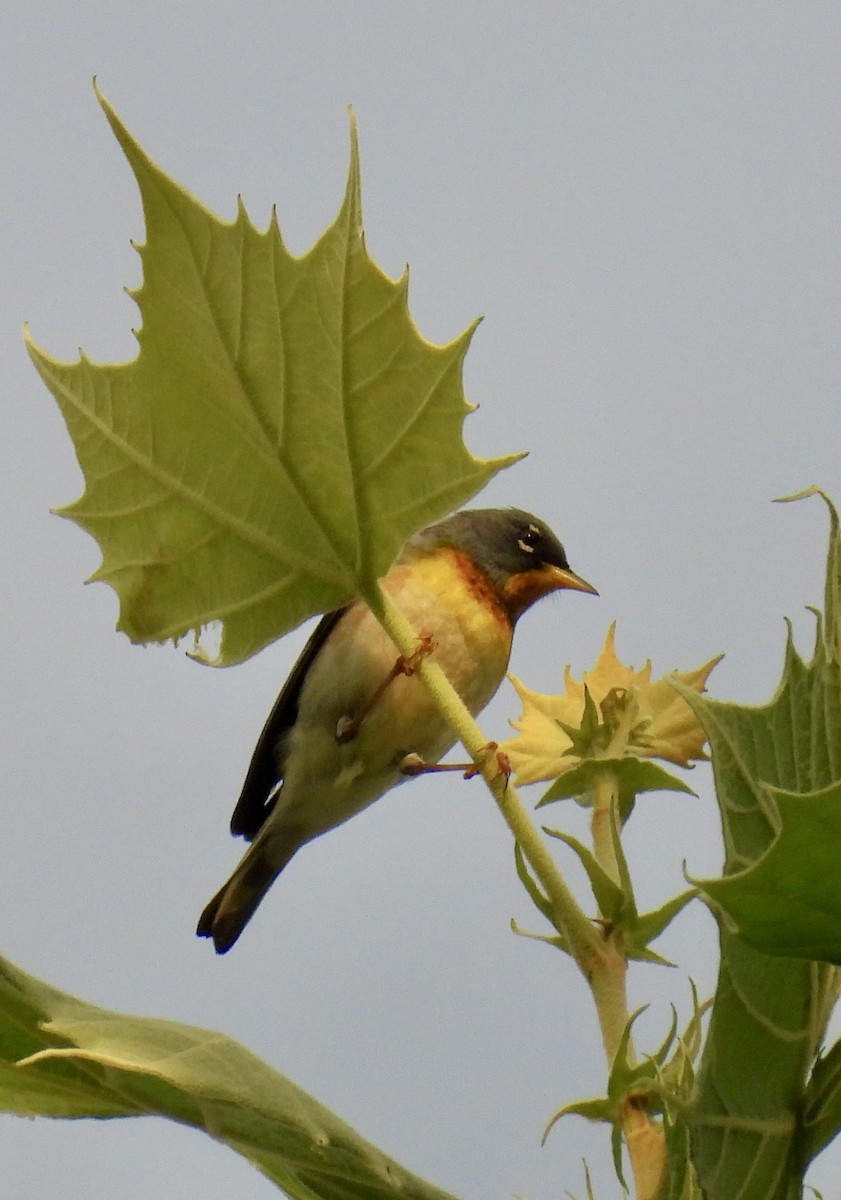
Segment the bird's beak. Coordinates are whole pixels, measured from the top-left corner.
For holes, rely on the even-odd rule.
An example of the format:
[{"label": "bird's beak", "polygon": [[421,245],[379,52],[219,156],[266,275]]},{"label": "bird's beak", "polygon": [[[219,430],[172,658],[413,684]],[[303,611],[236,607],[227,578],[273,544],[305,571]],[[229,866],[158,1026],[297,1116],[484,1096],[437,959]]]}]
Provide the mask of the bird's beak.
[{"label": "bird's beak", "polygon": [[537,600],[555,591],[562,589],[576,590],[598,596],[596,589],[568,568],[561,568],[553,564],[545,563],[534,569],[511,575],[502,590],[509,612],[515,619]]},{"label": "bird's beak", "polygon": [[562,589],[575,590],[598,596],[597,590],[581,577],[569,569],[560,568],[552,565],[546,570],[551,571],[551,576],[553,589]]}]

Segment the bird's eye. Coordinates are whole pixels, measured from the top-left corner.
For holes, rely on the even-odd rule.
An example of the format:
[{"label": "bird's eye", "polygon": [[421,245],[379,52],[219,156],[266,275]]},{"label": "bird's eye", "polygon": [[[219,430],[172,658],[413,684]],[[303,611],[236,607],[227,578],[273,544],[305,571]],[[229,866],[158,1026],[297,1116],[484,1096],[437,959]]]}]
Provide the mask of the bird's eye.
[{"label": "bird's eye", "polygon": [[524,552],[530,554],[534,554],[542,539],[542,532],[536,525],[529,525],[518,540],[518,547]]}]

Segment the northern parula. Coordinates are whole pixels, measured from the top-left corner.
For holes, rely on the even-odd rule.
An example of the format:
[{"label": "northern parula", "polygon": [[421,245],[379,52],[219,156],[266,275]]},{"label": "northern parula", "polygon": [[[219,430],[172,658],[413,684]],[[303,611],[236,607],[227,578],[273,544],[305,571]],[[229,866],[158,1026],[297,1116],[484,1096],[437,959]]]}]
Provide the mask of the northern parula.
[{"label": "northern parula", "polygon": [[[302,845],[351,818],[408,777],[406,759],[433,765],[455,744],[453,731],[364,602],[358,600],[323,617],[295,665],[270,714],[258,742],[231,823],[231,833],[252,842],[235,872],[203,911],[196,932],[211,939],[220,955],[232,947],[275,879]],[[418,634],[420,652],[431,652],[473,715],[479,714],[497,690],[507,669],[516,621],[536,600],[560,588],[596,594],[594,588],[570,569],[563,546],[542,520],[516,508],[463,510],[421,531],[407,542],[382,584]]]}]

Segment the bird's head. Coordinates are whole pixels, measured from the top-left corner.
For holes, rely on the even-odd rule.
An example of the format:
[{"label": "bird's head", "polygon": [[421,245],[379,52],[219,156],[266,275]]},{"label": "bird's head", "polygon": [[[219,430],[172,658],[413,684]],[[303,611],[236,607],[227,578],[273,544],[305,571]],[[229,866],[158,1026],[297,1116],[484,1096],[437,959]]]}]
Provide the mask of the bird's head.
[{"label": "bird's head", "polygon": [[562,544],[546,524],[531,514],[517,508],[463,510],[422,531],[410,543],[425,552],[441,546],[448,546],[467,555],[475,566],[487,577],[514,622],[536,600],[556,590],[569,589],[597,595],[596,589],[571,570]]}]

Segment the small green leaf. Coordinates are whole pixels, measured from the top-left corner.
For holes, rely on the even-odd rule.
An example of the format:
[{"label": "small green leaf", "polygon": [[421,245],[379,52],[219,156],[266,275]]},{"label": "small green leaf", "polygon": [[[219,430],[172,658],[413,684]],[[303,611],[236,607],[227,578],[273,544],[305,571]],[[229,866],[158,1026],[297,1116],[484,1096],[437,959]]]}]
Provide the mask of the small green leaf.
[{"label": "small green leaf", "polygon": [[593,698],[589,688],[585,685],[583,711],[578,725],[569,725],[558,719],[557,724],[570,740],[571,745],[568,753],[581,757],[592,757],[609,742],[610,732],[602,722],[600,709]]},{"label": "small green leaf", "polygon": [[531,873],[519,843],[515,842],[514,847],[515,864],[518,877],[523,885],[533,903],[538,910],[547,920],[552,921],[552,908],[548,899],[539,887]]},{"label": "small green leaf", "polygon": [[803,1123],[805,1160],[810,1163],[841,1131],[841,1041],[837,1041],[826,1054],[819,1056],[811,1075],[806,1091]]},{"label": "small green leaf", "polygon": [[702,1044],[702,1018],[712,1005],[712,998],[703,1003],[699,1002],[695,985],[690,981],[692,991],[693,1013],[682,1034],[677,1037],[674,1052],[670,1060],[660,1062],[659,1079],[663,1089],[663,1094],[668,1100],[667,1108],[674,1109],[676,1113],[685,1112],[694,1090],[695,1077],[694,1064]]},{"label": "small green leaf", "polygon": [[690,1130],[686,1120],[678,1116],[672,1119],[664,1119],[664,1130],[668,1168],[667,1174],[668,1190],[662,1200],[703,1200],[703,1196],[690,1160]]},{"label": "small green leaf", "polygon": [[669,1053],[676,1040],[678,1016],[674,1006],[672,1006],[672,1021],[670,1027],[659,1048],[645,1057],[652,1062],[657,1069],[657,1075],[659,1078],[661,1071],[659,1070],[665,1066]]},{"label": "small green leaf", "polygon": [[615,929],[621,931],[623,951],[628,959],[647,962],[653,965],[670,966],[675,965],[649,949],[650,943],[660,936],[673,919],[698,894],[693,890],[687,891],[672,899],[658,909],[642,915],[638,914],[631,877],[614,816],[612,820],[613,849],[620,872],[620,883],[616,882],[600,864],[591,850],[577,839],[561,831],[543,827],[547,835],[562,841],[576,853],[587,875],[601,916]]},{"label": "small green leaf", "polygon": [[[671,922],[698,894],[693,888],[686,891],[671,899],[659,908],[638,916],[632,927],[627,932],[627,944],[629,957],[640,957],[652,942],[661,935]],[[661,965],[674,965],[659,956],[654,956]]]},{"label": "small green leaf", "polygon": [[649,760],[631,756],[617,758],[588,760],[558,778],[541,798],[537,808],[565,798],[578,798],[586,794],[599,774],[607,769],[615,775],[619,788],[619,802],[620,814],[624,822],[632,806],[635,796],[647,791],[668,791],[695,794],[689,786],[656,763]]},{"label": "small green leaf", "polygon": [[611,1066],[608,1085],[608,1096],[612,1103],[614,1121],[611,1139],[612,1154],[615,1172],[618,1180],[624,1191],[628,1191],[622,1168],[622,1138],[620,1124],[617,1118],[620,1105],[633,1092],[648,1090],[647,1086],[656,1076],[656,1066],[649,1060],[636,1064],[631,1063],[628,1053],[633,1025],[641,1014],[647,1009],[649,1005],[643,1005],[632,1013],[627,1021]]},{"label": "small green leaf", "polygon": [[[537,909],[556,930],[551,903],[541,890],[531,873],[519,844],[515,842],[514,849],[516,870],[519,878],[529,896]],[[514,934],[545,942],[567,953],[571,953],[568,940],[565,934],[558,930],[556,935],[552,936],[531,933],[522,929],[512,920],[511,925]]]},{"label": "small green leaf", "polygon": [[547,944],[566,953],[570,953],[568,941],[561,934],[549,935],[535,933],[524,929],[513,919],[510,922],[510,928],[515,935]]},{"label": "small green leaf", "polygon": [[549,1120],[542,1136],[542,1144],[545,1144],[549,1134],[554,1126],[565,1116],[576,1115],[593,1122],[599,1122],[613,1125],[613,1104],[606,1098],[593,1098],[595,1099],[576,1101],[564,1106],[556,1111]]},{"label": "small green leaf", "polygon": [[[647,1004],[641,1006],[631,1014],[626,1024],[610,1070],[608,1093],[616,1106],[630,1094],[646,1088],[657,1079],[657,1062],[651,1056],[639,1062],[631,1062],[628,1052],[633,1026],[637,1020],[648,1008]],[[673,1026],[664,1044],[667,1048],[674,1039],[674,1019]],[[661,1049],[660,1054],[665,1054],[665,1050]]]},{"label": "small green leaf", "polygon": [[[605,920],[614,925],[622,924],[628,903],[628,898],[620,887],[600,864],[588,847],[572,836],[543,826],[547,835],[562,841],[576,853],[587,875],[600,912]],[[633,897],[629,897],[632,905]]]},{"label": "small green leaf", "polygon": [[830,526],[824,596],[824,606],[822,627],[825,639],[826,658],[830,661],[841,664],[841,537],[839,537],[839,516],[834,504],[828,495],[820,488],[813,486],[798,493],[777,499],[779,503],[786,503],[796,501],[818,495],[824,502],[828,511]]},{"label": "small green leaf", "polygon": [[364,242],[355,123],[351,119],[351,159],[346,194],[336,219],[307,254],[296,258],[285,247],[275,220],[261,233],[240,205],[233,223],[222,222],[156,166],[97,93],[140,188],[148,237],[141,254],[145,279],[133,296],[142,314],[138,358],[124,364],[61,363],[27,340],[30,357],[61,408],[86,480],[84,496],[62,511],[98,540],[104,561],[93,577],[113,586],[120,600],[119,627],[137,642],[163,641],[221,625],[220,666],[245,659],[314,613],[336,608],[358,593],[369,598],[409,534],[463,504],[515,456],[485,461],[469,454],[460,435],[469,406],[462,391],[462,366],[473,328],[446,346],[432,345],[414,327],[407,305],[408,276],[393,281],[368,257]]},{"label": "small green leaf", "polygon": [[0,1111],[28,1116],[101,1117],[161,1115],[202,1130],[247,1158],[294,1200],[451,1200],[449,1195],[413,1175],[371,1145],[326,1108],[238,1044],[218,1034],[168,1021],[129,1016],[101,1009],[60,992],[0,959]]}]

